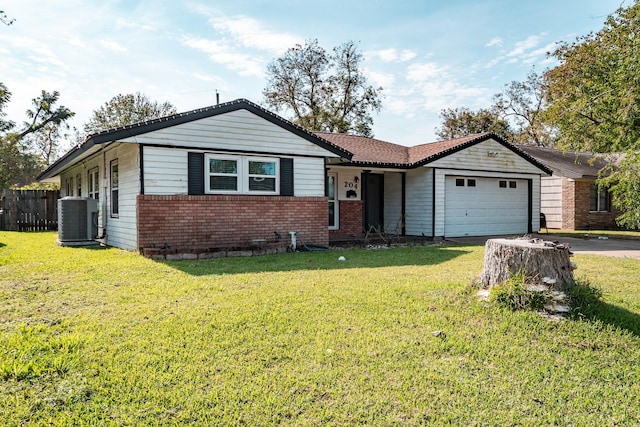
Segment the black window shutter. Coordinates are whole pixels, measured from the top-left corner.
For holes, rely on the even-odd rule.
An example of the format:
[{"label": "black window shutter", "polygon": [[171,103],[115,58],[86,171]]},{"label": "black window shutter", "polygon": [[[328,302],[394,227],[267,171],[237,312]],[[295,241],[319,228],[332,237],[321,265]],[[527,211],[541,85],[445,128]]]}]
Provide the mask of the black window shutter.
[{"label": "black window shutter", "polygon": [[204,194],[204,153],[188,152],[188,195],[200,195]]},{"label": "black window shutter", "polygon": [[294,196],[294,173],[293,158],[280,158],[280,196]]}]

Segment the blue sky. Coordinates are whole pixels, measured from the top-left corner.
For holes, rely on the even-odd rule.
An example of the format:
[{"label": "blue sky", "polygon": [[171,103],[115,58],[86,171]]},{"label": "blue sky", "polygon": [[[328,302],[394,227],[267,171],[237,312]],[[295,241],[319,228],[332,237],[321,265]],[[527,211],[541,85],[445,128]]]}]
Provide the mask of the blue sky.
[{"label": "blue sky", "polygon": [[154,100],[172,102],[180,112],[215,104],[216,90],[223,102],[242,97],[263,105],[266,65],[296,43],[315,38],[327,50],[352,39],[364,55],[363,69],[371,84],[384,87],[383,111],[374,115],[374,135],[380,139],[409,146],[434,141],[441,108],[467,107],[474,109],[490,106],[492,96],[513,80],[522,81],[534,65],[538,72],[554,64],[545,55],[560,41],[573,41],[576,37],[601,28],[606,17],[620,6],[629,6],[631,0],[497,0],[347,1],[327,0],[320,2],[284,0],[169,1],[79,1],[14,0],[0,2],[0,9],[16,22],[10,26],[0,25],[0,79],[14,95],[6,111],[11,119],[21,123],[32,100],[42,89],[61,92],[61,103],[77,113],[72,124],[80,130],[92,112],[115,95],[140,91]]}]

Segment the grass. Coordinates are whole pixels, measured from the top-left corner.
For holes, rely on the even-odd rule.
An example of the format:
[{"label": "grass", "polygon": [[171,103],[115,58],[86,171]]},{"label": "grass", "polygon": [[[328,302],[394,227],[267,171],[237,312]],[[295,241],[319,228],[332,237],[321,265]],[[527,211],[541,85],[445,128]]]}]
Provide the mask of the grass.
[{"label": "grass", "polygon": [[[615,239],[636,240],[640,240],[640,231],[622,230],[572,230],[548,229],[549,234],[552,235],[580,238],[587,238],[591,239],[601,237],[605,237]],[[544,229],[539,234],[544,234],[548,231]]]},{"label": "grass", "polygon": [[119,249],[57,248],[53,233],[21,234],[0,231],[0,425],[426,425],[636,425],[640,423],[640,273],[639,261],[576,255],[579,270],[602,294],[602,302],[586,316],[554,323],[531,311],[509,311],[476,299],[470,284],[482,270],[483,248],[479,246],[435,246],[372,251],[352,250],[199,261],[156,262]]}]

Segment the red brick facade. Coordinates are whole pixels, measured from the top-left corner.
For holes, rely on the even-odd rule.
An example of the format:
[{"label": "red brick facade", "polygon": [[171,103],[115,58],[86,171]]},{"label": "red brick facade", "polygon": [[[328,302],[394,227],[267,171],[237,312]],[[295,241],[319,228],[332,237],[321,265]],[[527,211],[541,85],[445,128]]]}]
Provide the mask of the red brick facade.
[{"label": "red brick facade", "polygon": [[138,195],[137,200],[138,248],[165,246],[191,248],[248,247],[257,239],[264,239],[268,242],[275,242],[275,232],[281,233],[283,239],[290,240],[289,231],[297,231],[300,239],[305,243],[323,245],[328,245],[328,202],[326,197],[243,196],[233,195],[209,195],[197,196],[175,195],[160,196],[154,195]]},{"label": "red brick facade", "polygon": [[363,236],[363,230],[362,222],[363,214],[363,201],[359,200],[346,200],[342,201],[339,201],[339,230],[329,230],[329,237],[332,239],[351,238],[355,236]]},{"label": "red brick facade", "polygon": [[590,212],[590,190],[593,180],[571,180],[563,177],[562,182],[562,228],[567,230],[610,229],[616,228],[615,218],[619,215],[619,211],[611,206],[610,212]]}]

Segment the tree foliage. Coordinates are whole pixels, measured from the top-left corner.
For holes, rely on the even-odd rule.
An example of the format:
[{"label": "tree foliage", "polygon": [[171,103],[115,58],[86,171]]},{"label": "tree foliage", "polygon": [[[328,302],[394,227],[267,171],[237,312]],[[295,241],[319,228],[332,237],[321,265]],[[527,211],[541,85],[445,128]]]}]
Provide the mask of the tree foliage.
[{"label": "tree foliage", "polygon": [[600,153],[613,152],[625,152],[626,158],[605,182],[612,185],[613,202],[624,214],[617,219],[620,225],[632,228],[638,228],[640,217],[640,185],[637,162],[640,143],[640,1],[636,0],[630,7],[618,9],[613,15],[609,16],[602,30],[577,38],[573,43],[563,43],[551,54],[559,60],[560,65],[546,73],[549,106],[547,114],[558,127],[557,141],[561,147]]},{"label": "tree foliage", "polygon": [[147,95],[138,92],[134,94],[117,95],[93,112],[89,120],[84,126],[84,131],[88,134],[94,134],[105,130],[112,129],[167,116],[178,113],[176,109],[171,103],[167,102],[160,103],[156,101],[151,101]]},{"label": "tree foliage", "polygon": [[329,55],[314,39],[306,42],[304,46],[297,44],[267,66],[268,84],[263,91],[266,103],[276,111],[286,110],[293,113],[291,120],[295,123],[310,130],[343,133],[353,133],[366,136],[372,136],[373,119],[370,113],[381,110],[381,88],[375,88],[368,83],[361,68],[363,58],[355,43],[350,41],[333,49],[333,54]]},{"label": "tree foliage", "polygon": [[436,135],[442,140],[458,138],[477,133],[488,132],[492,132],[502,137],[507,140],[513,140],[513,132],[508,121],[500,117],[496,110],[482,109],[475,111],[463,107],[461,108],[450,108],[441,110],[440,115],[442,122],[441,127],[436,129]]},{"label": "tree foliage", "polygon": [[532,69],[524,82],[514,81],[506,85],[503,91],[495,95],[493,108],[503,119],[512,121],[515,125],[514,139],[516,143],[539,146],[548,147],[553,145],[553,137],[551,127],[547,125],[544,119],[544,115],[546,108],[546,87],[544,75],[538,74]]},{"label": "tree foliage", "polygon": [[[57,91],[52,92],[42,91],[40,96],[32,100],[33,108],[26,111],[28,121],[24,122],[21,129],[15,130],[16,124],[12,121],[6,120],[6,114],[3,110],[11,99],[11,93],[4,84],[0,82],[0,188],[7,188],[26,185],[33,182],[38,173],[51,161],[59,142],[61,135],[60,131],[74,114],[66,107],[56,105],[60,95]],[[39,146],[33,143],[39,141]],[[44,153],[49,153],[45,157]]]},{"label": "tree foliage", "polygon": [[560,65],[546,73],[550,105],[548,113],[559,128],[558,141],[563,146],[597,152],[620,151],[640,146],[640,5],[637,0],[631,7],[620,9],[608,18],[602,31],[577,38],[573,43],[562,43],[552,54],[560,61]]}]

